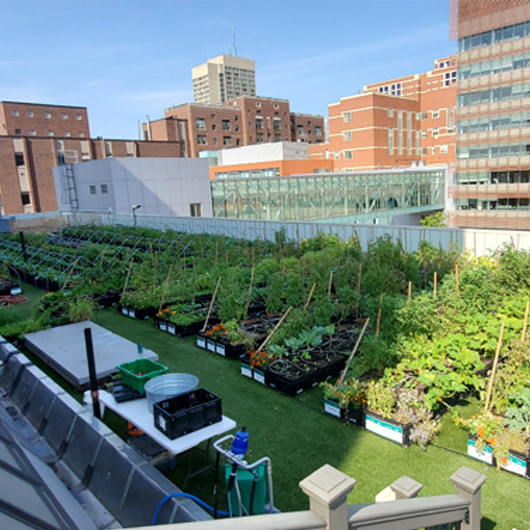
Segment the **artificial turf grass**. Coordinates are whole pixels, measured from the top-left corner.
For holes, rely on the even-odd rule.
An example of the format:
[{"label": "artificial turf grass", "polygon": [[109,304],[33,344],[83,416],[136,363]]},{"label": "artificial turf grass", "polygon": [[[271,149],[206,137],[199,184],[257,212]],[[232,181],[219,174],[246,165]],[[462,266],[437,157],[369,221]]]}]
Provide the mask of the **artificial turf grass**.
[{"label": "artificial turf grass", "polygon": [[21,295],[27,298],[29,302],[7,306],[0,307],[0,325],[3,325],[27,319],[29,317],[35,315],[38,311],[41,296],[45,293],[43,290],[32,285],[21,282],[22,291]]},{"label": "artificial turf grass", "polygon": [[[96,314],[96,321],[101,325],[135,342],[140,342],[160,355],[161,362],[169,367],[170,371],[190,372],[198,376],[200,385],[222,397],[223,413],[237,421],[238,427],[246,425],[250,434],[250,442],[247,460],[251,462],[268,455],[272,460],[275,504],[282,511],[304,510],[308,508],[308,500],[298,486],[298,482],[327,462],[358,480],[357,485],[349,497],[349,503],[373,502],[375,495],[399,477],[408,475],[424,485],[422,496],[455,493],[449,477],[463,465],[485,474],[488,478],[483,488],[482,499],[483,528],[508,529],[516,528],[520,530],[530,527],[530,506],[525,497],[530,493],[530,483],[522,478],[492,468],[465,456],[467,435],[463,430],[453,425],[449,414],[443,417],[444,426],[439,438],[424,451],[416,446],[405,449],[376,435],[341,422],[301,403],[301,401],[313,406],[319,401],[323,404],[320,389],[316,388],[295,398],[291,398],[240,375],[239,363],[194,346],[194,337],[180,339],[155,329],[149,321],[139,322],[119,314],[114,310],[106,310]],[[213,473],[208,472],[193,479],[188,484],[187,491],[195,494],[207,502],[213,503]],[[170,475],[181,486],[188,468],[186,457],[180,455],[177,459],[177,470]],[[194,466],[203,466],[205,456],[194,454],[191,459]],[[220,507],[226,505],[223,497]]]}]

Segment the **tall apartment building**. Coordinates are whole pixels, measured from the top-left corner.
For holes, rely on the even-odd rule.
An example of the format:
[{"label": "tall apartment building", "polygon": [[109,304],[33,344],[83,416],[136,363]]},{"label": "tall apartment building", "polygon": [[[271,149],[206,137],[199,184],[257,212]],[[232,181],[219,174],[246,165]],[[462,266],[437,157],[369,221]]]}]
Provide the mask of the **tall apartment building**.
[{"label": "tall apartment building", "polygon": [[4,215],[25,213],[57,211],[56,191],[53,176],[53,167],[67,163],[114,157],[181,157],[181,143],[177,141],[149,142],[126,140],[90,139],[87,108],[12,102],[0,102],[0,214]]},{"label": "tall apartment building", "polygon": [[453,33],[458,39],[458,77],[456,182],[448,191],[456,209],[447,217],[451,225],[464,227],[530,229],[530,0],[451,0],[451,18],[454,23]]},{"label": "tall apartment building", "polygon": [[192,77],[195,103],[218,105],[243,95],[256,96],[255,64],[253,60],[230,55],[220,55],[192,69]]},{"label": "tall apartment building", "polygon": [[182,156],[198,158],[201,151],[210,151],[226,148],[266,143],[291,141],[313,143],[321,143],[324,137],[324,116],[291,113],[289,100],[261,97],[241,96],[228,101],[223,105],[211,105],[188,103],[165,109],[164,118],[143,124],[144,138],[159,141],[176,141],[182,144]]},{"label": "tall apartment building", "polygon": [[370,169],[386,169],[409,166],[415,163],[429,165],[452,163],[455,158],[456,64],[454,56],[435,60],[434,69],[425,73],[407,76],[364,86],[363,93],[345,98],[328,106],[329,120],[329,140],[326,144],[310,146],[310,158],[330,157],[334,159],[334,168],[339,171],[346,171]]}]

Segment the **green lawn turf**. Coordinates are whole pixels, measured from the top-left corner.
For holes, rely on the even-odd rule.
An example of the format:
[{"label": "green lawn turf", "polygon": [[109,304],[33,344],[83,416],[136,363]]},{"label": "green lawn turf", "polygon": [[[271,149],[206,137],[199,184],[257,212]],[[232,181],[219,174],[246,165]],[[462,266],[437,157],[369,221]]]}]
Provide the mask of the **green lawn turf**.
[{"label": "green lawn turf", "polygon": [[[297,485],[301,480],[325,463],[331,464],[357,480],[357,485],[349,498],[350,503],[373,502],[376,494],[402,475],[408,475],[424,485],[421,496],[455,493],[449,476],[464,465],[483,473],[488,477],[482,492],[483,529],[530,529],[530,481],[490,467],[466,457],[466,433],[454,425],[448,414],[443,419],[444,425],[439,438],[424,451],[416,446],[405,449],[376,435],[359,429],[324,414],[320,388],[316,388],[296,398],[290,398],[240,375],[239,362],[199,349],[194,344],[194,337],[180,339],[155,329],[149,321],[139,322],[108,309],[98,313],[95,320],[99,324],[158,353],[161,361],[173,372],[187,372],[195,374],[202,385],[222,398],[223,413],[237,421],[238,427],[246,425],[250,436],[248,462],[267,456],[272,459],[275,505],[283,511],[308,509],[308,500]],[[208,472],[191,479],[186,490],[213,504],[213,473]],[[188,457],[182,454],[177,460],[177,468],[170,476],[180,486],[187,472]],[[195,469],[204,463],[204,455],[192,451],[192,463]],[[226,507],[223,492],[219,507]]]},{"label": "green lawn turf", "polygon": [[30,316],[37,315],[40,298],[44,293],[41,289],[25,283],[21,283],[22,291],[21,295],[27,298],[29,302],[4,307],[0,307],[0,326],[21,320],[25,320]]}]

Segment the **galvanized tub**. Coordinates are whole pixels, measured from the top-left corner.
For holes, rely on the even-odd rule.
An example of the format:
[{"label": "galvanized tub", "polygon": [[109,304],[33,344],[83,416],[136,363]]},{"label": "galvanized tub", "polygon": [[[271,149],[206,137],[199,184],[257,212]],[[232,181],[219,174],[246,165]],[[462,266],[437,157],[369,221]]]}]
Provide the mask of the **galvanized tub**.
[{"label": "galvanized tub", "polygon": [[144,385],[149,412],[153,412],[153,407],[155,403],[172,398],[190,391],[194,390],[198,387],[199,381],[197,377],[191,374],[181,373],[171,373],[158,376],[151,379]]}]

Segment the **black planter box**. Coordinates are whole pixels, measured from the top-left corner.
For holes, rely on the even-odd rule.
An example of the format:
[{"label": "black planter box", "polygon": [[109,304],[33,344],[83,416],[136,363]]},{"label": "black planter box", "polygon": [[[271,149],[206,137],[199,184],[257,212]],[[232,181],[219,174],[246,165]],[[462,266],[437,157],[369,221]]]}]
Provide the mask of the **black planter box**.
[{"label": "black planter box", "polygon": [[340,407],[337,401],[330,399],[326,399],[324,403],[324,410],[326,413],[338,418],[345,422],[351,423],[363,429],[365,425],[365,412],[364,408],[357,408],[350,404],[347,409]]},{"label": "black planter box", "polygon": [[155,316],[154,319],[154,325],[155,327],[172,335],[183,337],[195,334],[201,330],[203,326],[203,322],[197,322],[187,325],[178,325],[171,322],[161,317]]},{"label": "black planter box", "polygon": [[395,442],[405,447],[409,447],[411,445],[410,436],[412,424],[408,423],[406,424],[390,419],[386,418],[369,410],[366,410],[365,421],[365,428],[369,431]]},{"label": "black planter box", "polygon": [[101,306],[106,308],[119,303],[121,293],[117,290],[111,290],[94,297],[95,302]]},{"label": "black planter box", "polygon": [[169,439],[174,439],[202,428],[222,420],[222,412],[221,399],[202,387],[201,388],[173,398],[159,402],[154,405],[154,423],[156,428],[166,435]]},{"label": "black planter box", "polygon": [[286,394],[293,396],[302,392],[318,384],[319,380],[317,368],[308,372],[293,376],[275,372],[269,366],[265,370],[265,380],[266,384]]},{"label": "black planter box", "polygon": [[216,353],[231,359],[240,359],[241,356],[245,354],[246,348],[243,344],[234,345],[230,343],[222,341],[216,341]]},{"label": "black planter box", "polygon": [[[346,354],[338,353],[334,353],[333,356],[327,364],[323,365],[320,369],[319,381],[323,381],[330,378],[338,375],[343,370],[348,356]],[[318,368],[320,365],[312,360],[308,362],[315,364]]]},{"label": "black planter box", "polygon": [[125,315],[139,320],[143,320],[156,315],[157,310],[151,307],[140,309],[133,308],[128,306],[118,305],[117,308],[119,312]]}]

